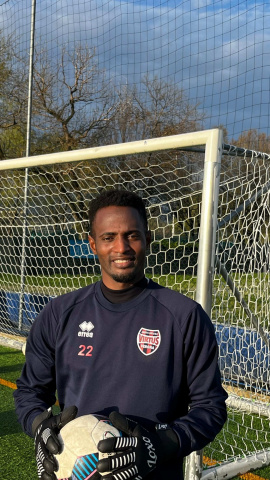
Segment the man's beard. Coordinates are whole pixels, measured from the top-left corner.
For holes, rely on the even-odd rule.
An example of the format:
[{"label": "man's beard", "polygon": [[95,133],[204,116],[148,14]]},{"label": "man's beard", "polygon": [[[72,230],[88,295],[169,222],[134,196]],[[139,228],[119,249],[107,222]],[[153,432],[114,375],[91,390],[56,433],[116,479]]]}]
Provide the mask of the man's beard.
[{"label": "man's beard", "polygon": [[134,272],[129,272],[131,273],[123,274],[125,273],[119,274],[113,274],[110,276],[114,279],[113,280],[119,283],[133,283],[136,278],[136,273]]}]

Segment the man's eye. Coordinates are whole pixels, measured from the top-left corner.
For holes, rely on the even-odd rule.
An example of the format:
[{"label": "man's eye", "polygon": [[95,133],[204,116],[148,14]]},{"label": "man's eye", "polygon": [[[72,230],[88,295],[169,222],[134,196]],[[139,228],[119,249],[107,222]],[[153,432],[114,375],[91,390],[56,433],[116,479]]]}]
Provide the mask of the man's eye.
[{"label": "man's eye", "polygon": [[129,235],[129,238],[134,239],[139,239],[140,237],[141,236],[137,233],[133,233]]},{"label": "man's eye", "polygon": [[102,240],[105,241],[110,241],[114,238],[111,236],[105,236],[107,237],[103,237]]}]

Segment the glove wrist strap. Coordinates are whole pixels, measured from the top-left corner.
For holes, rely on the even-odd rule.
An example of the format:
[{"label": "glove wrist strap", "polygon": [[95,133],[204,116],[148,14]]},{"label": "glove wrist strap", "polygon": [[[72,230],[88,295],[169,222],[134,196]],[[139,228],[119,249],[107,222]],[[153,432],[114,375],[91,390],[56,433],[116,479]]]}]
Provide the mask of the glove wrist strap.
[{"label": "glove wrist strap", "polygon": [[51,406],[49,409],[44,411],[40,414],[35,417],[32,424],[32,432],[34,436],[37,429],[37,428],[42,422],[48,418],[50,418],[52,414],[52,411]]},{"label": "glove wrist strap", "polygon": [[162,463],[166,463],[168,461],[175,459],[179,455],[180,446],[178,436],[176,432],[167,424],[158,424],[154,427],[162,445],[163,461]]}]

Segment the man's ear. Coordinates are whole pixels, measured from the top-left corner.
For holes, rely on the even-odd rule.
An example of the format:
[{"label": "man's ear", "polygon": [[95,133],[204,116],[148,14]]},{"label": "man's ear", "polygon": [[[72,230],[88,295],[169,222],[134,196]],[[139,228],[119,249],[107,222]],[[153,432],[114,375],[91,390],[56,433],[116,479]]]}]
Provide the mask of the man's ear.
[{"label": "man's ear", "polygon": [[90,247],[92,251],[95,255],[97,254],[96,249],[95,241],[93,237],[90,235],[88,235],[88,236]]},{"label": "man's ear", "polygon": [[149,229],[146,233],[146,247],[148,248],[150,246],[151,242],[151,232]]}]

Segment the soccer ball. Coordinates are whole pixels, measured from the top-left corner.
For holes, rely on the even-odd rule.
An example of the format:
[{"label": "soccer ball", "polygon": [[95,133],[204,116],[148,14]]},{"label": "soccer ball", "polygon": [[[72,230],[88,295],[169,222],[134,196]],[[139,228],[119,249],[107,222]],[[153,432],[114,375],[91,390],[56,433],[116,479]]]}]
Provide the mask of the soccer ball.
[{"label": "soccer ball", "polygon": [[[60,431],[59,438],[63,446],[63,452],[55,456],[58,462],[59,468],[56,474],[58,480],[86,480],[95,473],[97,463],[99,459],[108,457],[109,454],[102,453],[98,451],[97,445],[99,441],[107,438],[113,436],[117,437],[121,436],[121,432],[114,427],[106,417],[91,415],[86,415],[74,419],[65,425]],[[104,475],[108,472],[106,472],[100,475]]]}]

